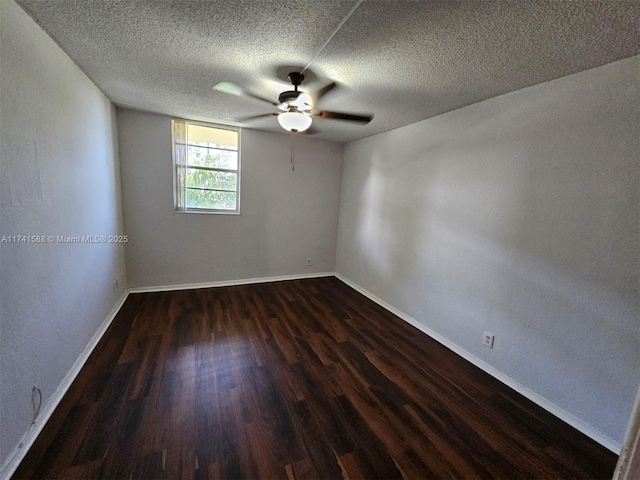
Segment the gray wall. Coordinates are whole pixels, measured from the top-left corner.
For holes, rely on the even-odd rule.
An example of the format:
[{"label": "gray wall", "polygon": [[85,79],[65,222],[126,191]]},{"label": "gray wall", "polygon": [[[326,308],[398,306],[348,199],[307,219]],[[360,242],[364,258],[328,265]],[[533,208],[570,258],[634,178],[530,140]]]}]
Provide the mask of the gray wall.
[{"label": "gray wall", "polygon": [[[35,23],[14,2],[3,0],[1,4],[1,107],[1,215],[0,236],[35,235],[110,235],[122,233],[115,111],[110,102]],[[0,465],[4,464],[29,427],[32,419],[31,388],[35,383],[41,388],[45,404],[125,291],[124,244],[59,244],[45,243],[0,243],[0,362]],[[115,279],[120,280],[117,289],[111,286]]]},{"label": "gray wall", "polygon": [[[518,91],[345,146],[336,270],[345,277],[614,440],[621,443],[640,379],[640,341],[638,296],[639,274],[639,98],[638,79],[640,56]],[[484,330],[496,334],[493,350],[481,345]]]},{"label": "gray wall", "polygon": [[[199,283],[334,271],[342,160],[342,145],[305,136],[295,137],[295,172],[291,169],[290,158],[291,139],[289,135],[250,130],[241,131],[241,215],[225,215],[181,213],[174,212],[173,203],[171,127],[170,117],[118,108],[118,124],[126,231],[130,239],[127,245],[127,263],[129,284],[134,287],[145,287]],[[306,257],[312,257],[312,267],[305,266]]]}]

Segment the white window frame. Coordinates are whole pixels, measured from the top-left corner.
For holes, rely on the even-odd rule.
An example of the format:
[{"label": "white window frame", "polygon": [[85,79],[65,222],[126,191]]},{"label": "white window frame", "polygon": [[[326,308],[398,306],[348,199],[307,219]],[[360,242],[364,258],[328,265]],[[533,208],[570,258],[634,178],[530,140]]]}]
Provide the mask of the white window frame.
[{"label": "white window frame", "polygon": [[[179,118],[172,118],[171,124],[172,140],[172,160],[173,174],[174,212],[185,213],[215,214],[232,215],[240,215],[241,186],[241,128],[227,125],[196,121]],[[180,167],[176,162],[176,151],[175,122],[185,122],[185,132],[188,124],[225,130],[233,131],[237,133],[238,144],[237,157],[237,170],[197,167],[206,170],[229,172],[237,173],[236,192],[236,210],[224,209],[202,208],[187,207],[185,202],[181,207],[179,199],[179,181],[185,181],[185,177],[180,175],[179,171]],[[183,189],[186,189],[186,185],[183,185]]]}]

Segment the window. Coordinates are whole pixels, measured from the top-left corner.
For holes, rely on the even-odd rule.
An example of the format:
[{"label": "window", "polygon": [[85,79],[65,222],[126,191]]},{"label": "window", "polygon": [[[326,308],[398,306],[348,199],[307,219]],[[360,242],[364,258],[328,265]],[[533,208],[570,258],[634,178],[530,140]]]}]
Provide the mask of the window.
[{"label": "window", "polygon": [[240,196],[240,172],[239,129],[175,119],[172,122],[173,129],[175,204],[176,211],[224,213],[239,213]]}]

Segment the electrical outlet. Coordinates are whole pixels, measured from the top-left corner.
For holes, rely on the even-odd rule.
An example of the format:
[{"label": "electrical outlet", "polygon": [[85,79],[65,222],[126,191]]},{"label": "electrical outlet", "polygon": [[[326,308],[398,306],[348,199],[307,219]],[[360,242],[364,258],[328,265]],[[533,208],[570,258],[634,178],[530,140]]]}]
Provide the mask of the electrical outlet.
[{"label": "electrical outlet", "polygon": [[309,256],[307,259],[306,257],[306,266],[311,266],[312,264],[312,260]]},{"label": "electrical outlet", "polygon": [[486,331],[484,332],[483,343],[484,345],[490,348],[493,348],[494,340],[494,335]]}]

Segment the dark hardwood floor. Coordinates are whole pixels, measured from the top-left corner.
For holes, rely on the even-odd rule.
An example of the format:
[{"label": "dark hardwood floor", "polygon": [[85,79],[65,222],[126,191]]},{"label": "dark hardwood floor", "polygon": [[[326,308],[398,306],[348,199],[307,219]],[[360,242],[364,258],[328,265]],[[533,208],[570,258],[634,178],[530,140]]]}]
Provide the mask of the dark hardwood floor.
[{"label": "dark hardwood floor", "polygon": [[618,457],[339,281],[332,277],[242,286],[131,295],[16,472],[14,478],[54,478],[165,479],[194,478],[417,478],[610,478]]}]

